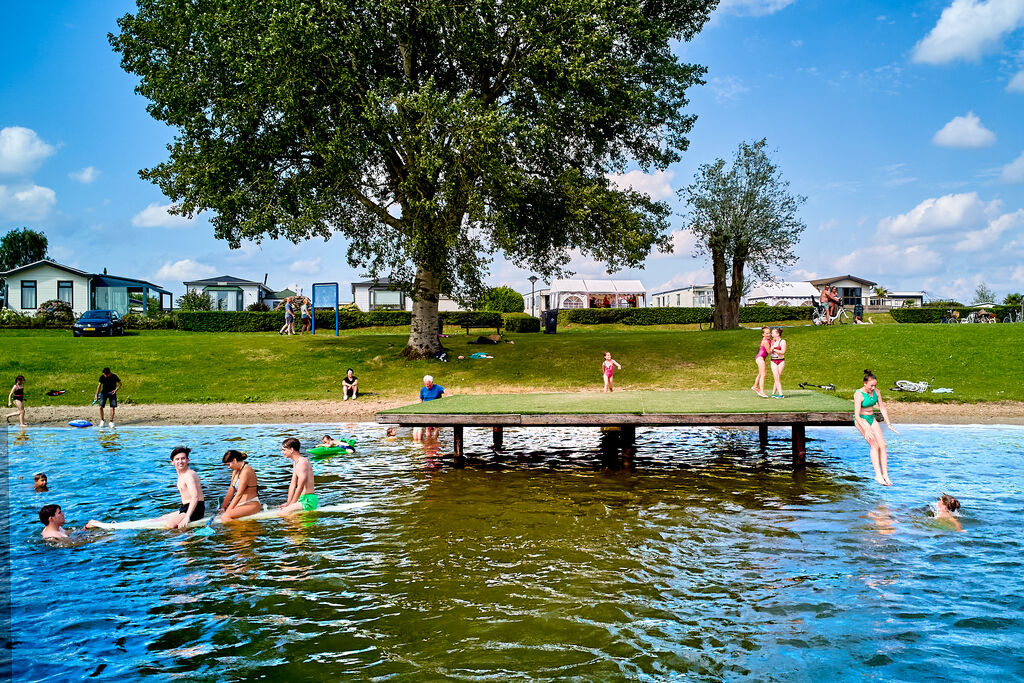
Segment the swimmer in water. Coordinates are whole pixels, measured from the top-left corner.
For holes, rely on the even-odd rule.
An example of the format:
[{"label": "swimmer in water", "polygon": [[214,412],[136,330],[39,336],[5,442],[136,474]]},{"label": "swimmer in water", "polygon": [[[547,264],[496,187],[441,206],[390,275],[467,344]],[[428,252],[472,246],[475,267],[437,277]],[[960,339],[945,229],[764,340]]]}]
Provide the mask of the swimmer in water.
[{"label": "swimmer in water", "polygon": [[942,494],[935,506],[935,514],[936,520],[941,521],[951,526],[957,531],[964,531],[958,518],[954,515],[961,507],[960,502],[955,498],[947,494]]},{"label": "swimmer in water", "polygon": [[342,443],[336,440],[329,435],[324,435],[321,440],[320,446],[327,447],[338,447],[342,445]]},{"label": "swimmer in water", "polygon": [[[168,529],[176,528],[185,529],[189,523],[201,520],[205,515],[205,499],[197,473],[190,468],[189,459],[190,449],[180,445],[172,450],[171,461],[177,473],[177,486],[181,499],[181,504],[177,511],[151,520],[142,521],[158,523]],[[98,527],[100,523],[95,520],[90,520],[84,528]]]},{"label": "swimmer in water", "polygon": [[390,441],[397,439],[397,427],[389,427],[386,431],[385,436],[385,440]]},{"label": "swimmer in water", "polygon": [[36,492],[49,492],[47,475],[43,472],[39,472],[34,475],[34,488]]},{"label": "swimmer in water", "polygon": [[69,539],[68,533],[64,530],[65,516],[60,506],[53,504],[49,504],[42,507],[39,512],[39,519],[45,525],[40,535],[45,539]]},{"label": "swimmer in water", "polygon": [[259,512],[263,508],[258,498],[258,481],[254,469],[246,462],[247,454],[236,450],[228,450],[224,455],[222,461],[232,472],[231,481],[222,505],[220,518],[221,522],[227,522]]},{"label": "swimmer in water", "polygon": [[285,514],[300,511],[309,511],[316,510],[318,506],[318,498],[314,491],[314,476],[309,459],[302,455],[300,451],[301,445],[297,438],[287,438],[282,443],[281,454],[293,462],[293,472],[289,487],[287,502],[280,507],[280,513]]}]

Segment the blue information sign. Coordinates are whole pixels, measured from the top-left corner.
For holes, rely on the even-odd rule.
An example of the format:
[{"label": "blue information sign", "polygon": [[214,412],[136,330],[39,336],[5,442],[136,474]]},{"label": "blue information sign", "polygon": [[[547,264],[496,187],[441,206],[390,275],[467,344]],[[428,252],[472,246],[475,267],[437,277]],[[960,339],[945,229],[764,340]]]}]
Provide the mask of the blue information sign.
[{"label": "blue information sign", "polygon": [[312,286],[312,305],[313,309],[311,333],[315,335],[316,327],[316,308],[333,308],[335,315],[335,328],[336,336],[339,336],[339,316],[338,312],[339,298],[339,283],[314,283]]}]

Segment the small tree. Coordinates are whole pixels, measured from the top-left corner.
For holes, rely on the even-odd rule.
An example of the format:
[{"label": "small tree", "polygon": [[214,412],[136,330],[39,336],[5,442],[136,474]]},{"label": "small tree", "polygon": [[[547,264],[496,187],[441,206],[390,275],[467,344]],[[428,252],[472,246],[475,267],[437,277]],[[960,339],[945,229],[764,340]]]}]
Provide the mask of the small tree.
[{"label": "small tree", "polygon": [[691,208],[688,228],[697,238],[696,253],[708,255],[712,264],[715,307],[714,322],[717,329],[737,328],[739,324],[739,306],[745,286],[745,270],[748,266],[755,278],[762,281],[772,281],[772,269],[788,266],[796,262],[794,249],[805,227],[796,212],[806,197],[789,194],[789,183],[782,179],[781,171],[767,155],[765,138],[753,143],[741,142],[730,168],[722,158],[700,167],[693,183],[677,193]]},{"label": "small tree", "polygon": [[996,300],[996,295],[982,280],[976,288],[972,304],[989,303],[994,303]]},{"label": "small tree", "polygon": [[201,292],[197,290],[188,290],[185,294],[177,299],[177,305],[180,310],[185,311],[208,311],[213,310],[213,300],[207,292]]},{"label": "small tree", "polygon": [[253,312],[267,312],[270,310],[268,306],[264,302],[261,301],[250,304],[247,308],[247,310]]},{"label": "small tree", "polygon": [[873,290],[876,298],[880,299],[884,299],[889,294],[889,290],[883,286],[876,286]]},{"label": "small tree", "polygon": [[48,241],[44,233],[25,228],[11,230],[0,239],[0,271],[5,271],[32,263],[47,257]]},{"label": "small tree", "polygon": [[525,303],[521,294],[506,286],[500,286],[485,290],[477,305],[478,309],[484,311],[494,311],[508,313],[524,312]]},{"label": "small tree", "polygon": [[1020,307],[1024,301],[1024,294],[1018,293],[1011,293],[1007,294],[1003,301],[1003,304],[1009,306]]}]

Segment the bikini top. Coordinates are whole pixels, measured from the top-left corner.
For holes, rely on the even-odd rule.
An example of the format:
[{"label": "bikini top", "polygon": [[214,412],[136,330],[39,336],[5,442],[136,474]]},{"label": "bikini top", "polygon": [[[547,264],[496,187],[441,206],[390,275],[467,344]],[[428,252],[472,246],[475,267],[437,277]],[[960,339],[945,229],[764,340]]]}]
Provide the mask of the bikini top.
[{"label": "bikini top", "polygon": [[877,391],[873,392],[869,394],[862,389],[858,391],[862,394],[862,401],[861,408],[868,408],[872,407],[878,403]]},{"label": "bikini top", "polygon": [[[231,487],[235,489],[237,494],[236,483],[240,481],[242,472],[247,465],[248,467],[248,463],[243,463],[243,465],[238,471],[232,478],[231,483]],[[246,491],[249,488],[256,488],[257,496],[258,496],[259,487],[257,482],[256,484],[252,485],[246,487]],[[250,465],[250,469],[252,469]]]}]

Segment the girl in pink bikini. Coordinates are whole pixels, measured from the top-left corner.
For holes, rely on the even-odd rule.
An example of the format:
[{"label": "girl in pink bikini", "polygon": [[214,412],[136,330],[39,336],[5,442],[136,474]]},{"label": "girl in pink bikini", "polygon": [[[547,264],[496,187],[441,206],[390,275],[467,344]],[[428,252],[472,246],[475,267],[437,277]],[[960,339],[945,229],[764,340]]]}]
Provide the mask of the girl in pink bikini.
[{"label": "girl in pink bikini", "polygon": [[760,342],[759,349],[755,359],[758,371],[755,381],[751,389],[762,398],[768,398],[768,395],[764,393],[764,384],[766,376],[766,360],[769,354],[772,342],[770,328],[766,327],[762,327],[762,338]]},{"label": "girl in pink bikini", "polygon": [[621,370],[622,366],[616,361],[612,357],[610,352],[605,352],[602,368],[604,383],[604,392],[609,392],[613,391],[613,376],[616,368]]}]

